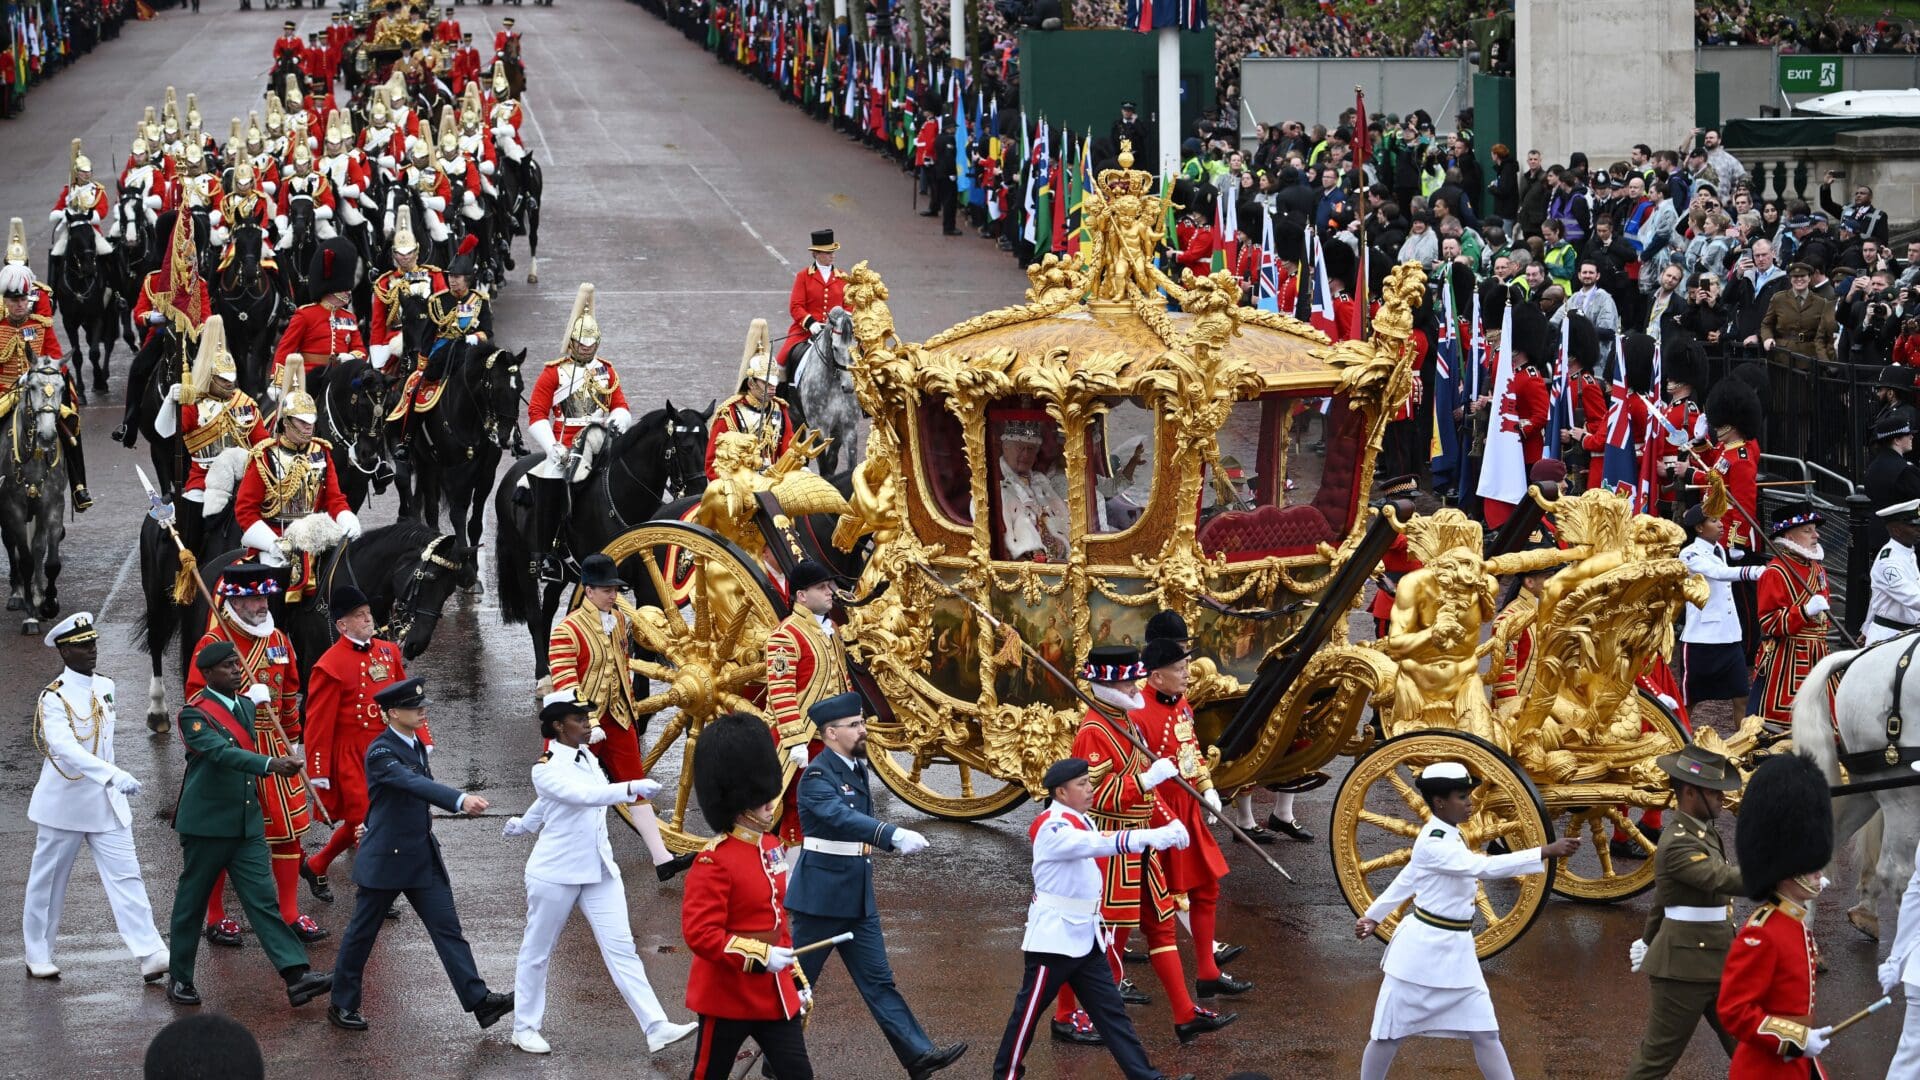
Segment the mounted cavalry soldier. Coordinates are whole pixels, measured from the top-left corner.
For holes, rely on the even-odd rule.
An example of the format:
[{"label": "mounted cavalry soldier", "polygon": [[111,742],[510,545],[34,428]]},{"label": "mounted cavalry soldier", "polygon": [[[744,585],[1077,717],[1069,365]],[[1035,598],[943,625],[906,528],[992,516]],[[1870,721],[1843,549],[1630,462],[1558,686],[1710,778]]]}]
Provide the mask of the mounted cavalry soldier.
[{"label": "mounted cavalry soldier", "polygon": [[765,473],[785,453],[795,434],[795,428],[787,404],[772,392],[776,377],[766,321],[756,318],[750,325],[737,382],[737,392],[717,408],[710,427],[705,462],[707,479],[716,479],[715,458],[721,436],[730,433],[741,433],[753,437],[759,460],[758,471]]},{"label": "mounted cavalry soldier", "polygon": [[[154,418],[154,432],[162,438],[181,436],[188,456],[188,471],[183,490],[184,498],[202,507],[205,501],[209,467],[224,454],[235,453],[245,458],[253,448],[271,438],[263,411],[256,401],[237,387],[237,368],[226,344],[222,319],[218,315],[209,318],[202,332],[195,362],[186,379],[169,388]],[[182,518],[188,550],[198,551],[203,521],[199,514]],[[218,502],[223,505],[231,502],[231,492]]]},{"label": "mounted cavalry soldier", "polygon": [[54,315],[52,290],[50,285],[32,277],[30,257],[23,220],[17,217],[10,220],[4,265],[21,267],[26,270],[32,283],[31,288],[33,302],[29,310],[32,314],[47,317],[50,321]]},{"label": "mounted cavalry soldier", "polygon": [[76,138],[71,143],[70,182],[63,188],[49,216],[52,223],[54,236],[50,254],[49,277],[57,280],[69,240],[69,216],[76,213],[83,215],[92,234],[91,240],[98,255],[111,255],[114,249],[100,227],[106,223],[111,207],[111,200],[104,186],[93,178],[91,160],[81,152],[81,140]]},{"label": "mounted cavalry soldier", "polygon": [[410,159],[401,171],[401,182],[419,195],[423,217],[431,242],[438,244],[447,242],[451,234],[443,218],[451,202],[451,187],[448,177],[434,159],[434,145],[431,136],[411,142]]},{"label": "mounted cavalry soldier", "polygon": [[[156,226],[158,215],[166,209],[171,188],[163,166],[154,161],[149,143],[144,137],[137,137],[133,142],[127,164],[120,177],[119,184],[122,193],[138,192],[140,197],[138,210],[150,230]],[[117,214],[108,227],[107,235],[110,240],[119,239],[124,224]]]},{"label": "mounted cavalry soldier", "polygon": [[425,412],[437,404],[452,354],[458,347],[483,348],[491,345],[492,318],[489,297],[471,288],[476,269],[477,237],[470,235],[464,239],[445,273],[445,288],[428,298],[427,317],[433,337],[402,387],[398,400],[386,418],[390,426],[388,434],[397,460],[404,460],[406,429],[412,412]]},{"label": "mounted cavalry soldier", "polygon": [[[223,270],[232,253],[228,243],[233,230],[243,224],[255,224],[262,230],[263,239],[271,236],[275,220],[270,213],[270,202],[258,188],[258,177],[252,164],[242,159],[229,172],[233,186],[222,197],[216,212],[218,224],[212,228],[209,239],[212,246],[224,250],[220,263]],[[262,252],[263,263],[271,265],[271,245]]]},{"label": "mounted cavalry soldier", "polygon": [[819,735],[809,715],[814,704],[850,691],[843,647],[828,617],[834,602],[831,570],[815,560],[803,559],[788,574],[787,585],[793,604],[792,612],[767,636],[765,647],[767,710],[775,741],[783,755],[784,810],[780,824],[781,839],[790,846],[803,842],[794,779],[820,749]]},{"label": "mounted cavalry soldier", "polygon": [[276,389],[283,384],[282,368],[299,364],[309,396],[321,390],[326,368],[331,364],[367,355],[351,305],[357,265],[357,252],[350,242],[336,237],[322,242],[315,252],[308,269],[308,290],[317,300],[301,307],[292,316],[275,350],[272,384]]},{"label": "mounted cavalry soldier", "polygon": [[[312,397],[293,385],[284,385],[279,406],[279,433],[277,439],[254,447],[234,499],[235,524],[242,530],[241,544],[267,566],[286,567],[298,557],[296,570],[286,591],[287,603],[298,602],[312,585],[312,557],[360,534],[361,526],[340,489],[330,456],[331,445],[311,434],[318,410]],[[293,384],[292,370],[288,368],[286,383]]]},{"label": "mounted cavalry soldier", "polygon": [[375,370],[384,370],[403,335],[404,302],[408,294],[426,301],[448,287],[445,276],[439,268],[421,262],[418,243],[407,220],[403,218],[396,222],[395,234],[390,249],[393,267],[377,279],[372,287],[372,318],[370,326],[369,356]]},{"label": "mounted cavalry soldier", "polygon": [[528,431],[535,444],[547,458],[529,473],[533,496],[532,550],[539,553],[539,574],[543,580],[562,580],[564,572],[557,546],[568,503],[568,484],[585,479],[594,468],[589,454],[575,454],[574,445],[583,430],[594,425],[604,425],[617,435],[628,427],[632,418],[615,368],[596,355],[601,332],[593,313],[593,285],[581,284],[569,320],[564,355],[547,363],[534,383],[528,406]]},{"label": "mounted cavalry soldier", "polygon": [[[30,372],[34,358],[43,356],[59,361],[63,356],[51,317],[35,313],[35,282],[27,266],[10,264],[0,268],[0,356],[0,419],[4,419],[16,405],[16,388]],[[74,513],[83,513],[93,505],[86,487],[84,452],[81,438],[79,414],[69,405],[63,407],[59,432],[66,459],[67,472]],[[74,398],[70,373],[68,397]]]},{"label": "mounted cavalry soldier", "polygon": [[794,375],[789,366],[789,355],[797,344],[812,337],[824,322],[830,309],[844,306],[845,277],[834,268],[835,254],[839,248],[831,228],[812,232],[808,249],[812,256],[812,264],[796,273],[789,300],[792,325],[778,352],[777,366],[790,382]]},{"label": "mounted cavalry soldier", "polygon": [[335,191],[323,173],[316,171],[312,151],[302,142],[291,152],[292,173],[283,179],[278,196],[276,222],[279,238],[277,248],[284,251],[297,239],[288,224],[293,199],[305,197],[312,202],[315,237],[323,242],[336,236],[332,223],[336,206]]},{"label": "mounted cavalry soldier", "polygon": [[490,125],[498,151],[517,167],[528,157],[520,132],[525,118],[524,105],[518,98],[510,96],[511,86],[503,63],[496,60],[493,66],[491,80],[491,92],[494,99],[489,108]]},{"label": "mounted cavalry soldier", "polygon": [[1754,662],[1755,681],[1747,710],[1778,728],[1791,724],[1792,703],[1809,671],[1828,653],[1830,599],[1823,562],[1824,554],[1818,530],[1824,519],[1809,503],[1786,505],[1776,512],[1770,531],[1776,551],[1757,585],[1757,611],[1761,640]]},{"label": "mounted cavalry soldier", "polygon": [[334,193],[339,219],[350,230],[360,230],[366,223],[365,211],[372,211],[378,208],[369,192],[372,186],[371,168],[366,154],[356,147],[350,119],[345,111],[335,111],[328,116],[322,159],[318,162],[317,170]]}]

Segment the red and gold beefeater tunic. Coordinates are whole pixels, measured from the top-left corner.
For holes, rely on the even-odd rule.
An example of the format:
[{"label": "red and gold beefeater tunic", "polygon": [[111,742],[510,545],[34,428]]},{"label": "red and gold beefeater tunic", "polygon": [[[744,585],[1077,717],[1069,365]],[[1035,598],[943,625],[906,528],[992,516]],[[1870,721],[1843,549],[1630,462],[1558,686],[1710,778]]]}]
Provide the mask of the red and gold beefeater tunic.
[{"label": "red and gold beefeater tunic", "polygon": [[1804,606],[1813,595],[1829,596],[1823,565],[1794,556],[1784,549],[1770,562],[1757,583],[1757,610],[1761,639],[1754,663],[1759,705],[1755,712],[1773,724],[1790,724],[1793,700],[1807,674],[1827,653],[1829,620],[1825,614],[1809,617]]},{"label": "red and gold beefeater tunic", "polygon": [[803,839],[797,808],[797,787],[793,782],[799,770],[789,754],[794,746],[808,746],[809,757],[820,752],[822,744],[807,712],[816,702],[851,690],[841,645],[809,610],[798,608],[770,632],[765,645],[767,706],[772,732],[782,756],[784,792],[779,830],[782,840],[793,846]]},{"label": "red and gold beefeater tunic", "polygon": [[[272,757],[291,756],[290,740],[297,741],[302,737],[299,706],[300,678],[295,655],[285,631],[277,627],[267,637],[255,638],[233,623],[229,617],[215,616],[192,650],[195,656],[213,642],[226,641],[236,646],[245,672],[241,692],[257,683],[266,686],[270,696],[265,704],[256,704],[252,739],[259,753]],[[296,841],[313,823],[305,785],[300,777],[285,777],[268,774],[257,779],[267,844]],[[207,685],[203,675],[196,665],[188,663],[184,694],[190,699]],[[286,736],[274,728],[276,719]]]},{"label": "red and gold beefeater tunic", "polygon": [[[1142,788],[1139,779],[1152,763],[1121,732],[1121,726],[1133,723],[1119,711],[1104,707],[1088,710],[1076,735],[1072,754],[1089,762],[1089,778],[1095,790],[1088,814],[1102,831],[1146,828],[1156,809],[1156,791]],[[1104,879],[1101,920],[1117,926],[1139,926],[1143,901],[1152,905],[1155,919],[1169,918],[1179,906],[1169,886],[1161,852],[1115,855],[1103,860]]]},{"label": "red and gold beefeater tunic", "polygon": [[1725,961],[1717,1002],[1718,1015],[1727,1032],[1736,1039],[1728,1080],[1806,1080],[1828,1076],[1819,1063],[1801,1056],[1809,1027],[1814,1027],[1815,975],[1819,960],[1818,947],[1806,923],[1807,909],[1796,903],[1778,898],[1757,908],[1735,936]]},{"label": "red and gold beefeater tunic", "polygon": [[621,599],[613,611],[605,613],[584,602],[555,627],[549,642],[550,675],[555,692],[571,689],[598,709],[593,724],[604,732],[604,739],[589,746],[615,783],[646,778],[635,724],[637,713],[630,666],[637,610]]}]

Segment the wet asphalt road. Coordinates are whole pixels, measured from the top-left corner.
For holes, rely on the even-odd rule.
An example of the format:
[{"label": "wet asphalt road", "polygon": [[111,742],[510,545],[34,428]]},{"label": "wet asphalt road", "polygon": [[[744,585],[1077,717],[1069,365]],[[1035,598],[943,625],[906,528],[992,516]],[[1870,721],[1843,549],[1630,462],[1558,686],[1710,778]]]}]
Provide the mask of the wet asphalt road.
[{"label": "wet asphalt road", "polygon": [[[894,167],[790,111],[637,8],[614,0],[571,0],[556,9],[516,9],[531,76],[529,142],[547,170],[541,285],[513,284],[495,306],[499,341],[541,360],[556,355],[576,282],[598,284],[605,353],[617,363],[637,412],[670,395],[688,405],[727,393],[748,319],[758,314],[783,333],[785,297],[810,228],[836,228],[845,265],[870,257],[886,276],[903,335],[919,339],[968,315],[1017,300],[1025,282],[1011,261],[978,239],[944,239],[909,207],[910,182]],[[545,1060],[509,1048],[506,1022],[483,1036],[458,1009],[415,918],[388,925],[368,974],[366,1035],[330,1029],[321,1003],[290,1011],[252,936],[241,950],[203,948],[198,984],[209,1006],[236,1014],[261,1038],[274,1076],[447,1077],[685,1075],[691,1042],[652,1057],[608,979],[583,921],[569,927],[553,965]],[[1379,945],[1354,942],[1324,842],[1275,849],[1298,880],[1287,885],[1245,852],[1232,852],[1220,933],[1249,951],[1232,969],[1259,989],[1234,1003],[1240,1023],[1185,1050],[1174,1041],[1163,1001],[1133,1012],[1152,1057],[1167,1073],[1355,1076],[1377,986]],[[499,838],[500,817],[531,801],[526,769],[537,752],[529,645],[482,593],[453,600],[432,649],[413,666],[432,680],[438,776],[494,800],[488,819],[437,824],[481,972],[498,988],[509,988],[523,923],[525,843]],[[981,826],[930,822],[883,795],[879,811],[925,831],[935,847],[909,864],[878,859],[878,887],[899,982],[933,1036],[974,1046],[953,1075],[984,1075],[1020,976],[1018,948],[1028,884],[1025,832],[1031,806]],[[103,174],[123,159],[135,118],[169,84],[197,92],[211,130],[255,104],[282,15],[208,11],[197,17],[171,12],[139,26],[31,96],[29,114],[0,128],[0,215],[27,219],[37,267],[44,267],[47,210],[62,183],[68,139],[79,134]],[[1524,940],[1486,966],[1517,1075],[1580,1080],[1621,1075],[1646,1012],[1645,983],[1625,967],[1650,897],[1604,908],[1554,901]],[[0,1076],[133,1076],[148,1038],[179,1012],[139,979],[115,932],[91,864],[82,858],[67,899],[54,983],[25,979],[17,936],[0,938]],[[150,738],[139,722],[147,662],[130,640],[141,598],[130,538],[143,508],[130,455],[105,442],[120,410],[117,392],[86,412],[96,510],[69,524],[63,608],[95,610],[104,626],[101,669],[120,684],[119,762],[148,785],[136,806],[136,840],[163,929],[180,863],[175,835],[155,817],[180,782],[178,737]],[[59,669],[53,653],[8,632],[0,641],[0,705],[8,719],[0,764],[0,912],[18,912],[34,836],[24,812],[41,761],[28,733],[34,690]],[[654,984],[679,1019],[688,961],[678,930],[678,885],[657,886],[638,843],[623,834],[614,843],[627,871],[634,928]],[[829,967],[809,1037],[818,1074],[831,1077],[900,1075],[842,969]],[[1821,1017],[1831,1020],[1874,997],[1875,946],[1846,927],[1839,904],[1827,904],[1815,922],[1832,968],[1821,981]],[[1835,1076],[1882,1076],[1898,1031],[1897,1008],[1850,1031],[1827,1057]],[[1029,1058],[1032,1077],[1114,1076],[1105,1053],[1041,1043]],[[1464,1044],[1430,1041],[1403,1049],[1396,1076],[1473,1076]],[[349,862],[333,872],[341,903],[304,907],[336,936],[313,949],[314,965],[328,968],[350,911]],[[1722,1053],[1703,1032],[1677,1076],[1697,1080],[1725,1075]],[[1301,821],[1323,834],[1334,786],[1300,798]],[[465,7],[461,21],[484,43],[503,9]],[[390,495],[362,513],[371,527],[393,518]]]}]

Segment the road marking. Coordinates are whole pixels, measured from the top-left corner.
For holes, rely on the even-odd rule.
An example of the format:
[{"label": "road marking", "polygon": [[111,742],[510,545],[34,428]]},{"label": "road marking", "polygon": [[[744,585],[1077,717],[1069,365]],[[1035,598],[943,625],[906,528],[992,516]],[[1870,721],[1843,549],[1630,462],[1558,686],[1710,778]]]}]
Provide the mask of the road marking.
[{"label": "road marking", "polygon": [[129,577],[139,552],[139,546],[137,542],[124,560],[108,593],[101,603],[100,609],[96,617],[96,622],[106,622],[114,603]]},{"label": "road marking", "polygon": [[713,193],[751,237],[762,245],[764,250],[785,268],[791,270],[793,266],[788,259],[762,237],[729,200],[704,174],[697,165],[690,162],[686,165]]}]

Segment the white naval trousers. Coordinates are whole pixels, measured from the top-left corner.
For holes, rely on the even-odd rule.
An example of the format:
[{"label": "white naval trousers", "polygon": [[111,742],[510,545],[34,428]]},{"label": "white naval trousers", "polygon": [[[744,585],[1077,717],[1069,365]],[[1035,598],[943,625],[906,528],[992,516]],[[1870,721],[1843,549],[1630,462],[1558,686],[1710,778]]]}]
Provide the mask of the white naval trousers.
[{"label": "white naval trousers", "polygon": [[516,965],[514,1031],[541,1031],[544,1017],[549,958],[560,934],[576,906],[586,915],[610,975],[642,1029],[649,1036],[662,1036],[672,1025],[652,988],[634,944],[622,879],[609,877],[588,885],[557,884],[530,876],[525,878],[528,898],[527,926]]},{"label": "white naval trousers", "polygon": [[82,846],[89,846],[120,934],[135,958],[144,959],[167,948],[158,932],[140,870],[130,827],[92,833],[40,826],[26,886],[23,916],[25,959],[30,964],[51,964],[67,887],[74,862]]},{"label": "white naval trousers", "polygon": [[1889,1080],[1909,1080],[1914,1077],[1920,1077],[1920,984],[1905,981],[1902,988],[1906,999],[1906,1015],[1900,1039],[1886,1075]]}]

